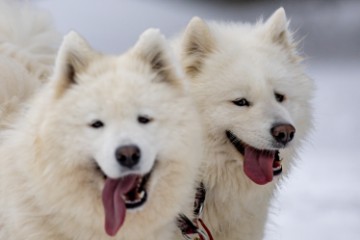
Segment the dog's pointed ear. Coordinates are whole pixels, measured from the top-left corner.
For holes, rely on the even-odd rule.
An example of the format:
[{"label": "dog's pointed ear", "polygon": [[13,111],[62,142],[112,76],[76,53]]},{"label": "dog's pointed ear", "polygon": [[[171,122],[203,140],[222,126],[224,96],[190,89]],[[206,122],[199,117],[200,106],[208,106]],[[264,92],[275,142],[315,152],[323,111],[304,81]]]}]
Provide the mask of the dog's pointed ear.
[{"label": "dog's pointed ear", "polygon": [[297,53],[297,45],[298,43],[293,40],[293,35],[288,27],[289,25],[284,8],[281,7],[273,13],[271,17],[266,21],[265,26],[265,37],[274,43],[286,49],[289,54],[289,59],[294,62],[300,62],[304,59]]},{"label": "dog's pointed ear", "polygon": [[214,41],[208,26],[202,19],[198,17],[194,17],[189,23],[185,31],[182,42],[182,58],[183,66],[187,74],[193,76],[200,72],[201,70],[204,59],[214,50]]},{"label": "dog's pointed ear", "polygon": [[145,63],[150,64],[151,70],[157,74],[156,79],[159,81],[174,84],[178,84],[180,81],[180,64],[176,63],[174,55],[165,37],[161,34],[160,30],[151,28],[142,33],[132,50],[136,57]]},{"label": "dog's pointed ear", "polygon": [[55,85],[56,96],[60,96],[63,92],[73,84],[77,83],[76,79],[78,74],[84,72],[91,60],[95,54],[95,53],[89,45],[80,35],[73,31],[70,31],[64,38],[59,50],[55,65],[53,80]]},{"label": "dog's pointed ear", "polygon": [[283,7],[281,7],[275,11],[269,18],[266,22],[265,25],[267,35],[270,39],[272,41],[275,43],[280,44],[288,48],[291,44],[291,38],[290,34],[288,30],[288,22],[285,11]]}]

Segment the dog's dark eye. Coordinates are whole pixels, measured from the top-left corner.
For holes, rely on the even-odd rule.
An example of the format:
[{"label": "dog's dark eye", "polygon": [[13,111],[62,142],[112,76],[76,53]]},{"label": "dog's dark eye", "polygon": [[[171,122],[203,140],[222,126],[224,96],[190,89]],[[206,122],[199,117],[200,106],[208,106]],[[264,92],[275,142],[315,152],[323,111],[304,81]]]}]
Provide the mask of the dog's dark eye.
[{"label": "dog's dark eye", "polygon": [[143,115],[139,115],[137,119],[140,124],[146,124],[150,123],[153,119],[151,117]]},{"label": "dog's dark eye", "polygon": [[275,94],[275,99],[279,102],[281,103],[282,102],[285,100],[285,96],[282,94],[276,93],[275,91],[274,96]]},{"label": "dog's dark eye", "polygon": [[100,128],[104,127],[104,123],[103,122],[99,120],[97,120],[93,121],[90,125],[90,127],[94,128],[98,129],[96,128]]},{"label": "dog's dark eye", "polygon": [[233,101],[232,101],[235,105],[240,106],[250,106],[250,103],[246,100],[248,99],[242,98],[238,99],[237,99]]}]

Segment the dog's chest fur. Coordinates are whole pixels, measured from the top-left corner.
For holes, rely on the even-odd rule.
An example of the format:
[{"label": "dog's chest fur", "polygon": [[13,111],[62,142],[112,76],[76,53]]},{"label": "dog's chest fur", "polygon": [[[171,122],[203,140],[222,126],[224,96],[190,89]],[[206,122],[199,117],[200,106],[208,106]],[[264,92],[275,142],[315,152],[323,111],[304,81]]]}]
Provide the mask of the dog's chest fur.
[{"label": "dog's chest fur", "polygon": [[258,240],[262,239],[264,234],[263,230],[265,225],[268,213],[268,207],[275,187],[275,183],[271,183],[264,186],[257,185],[249,180],[244,173],[239,157],[239,153],[232,149],[230,144],[215,145],[213,141],[212,147],[208,147],[207,158],[203,171],[204,172],[202,180],[207,191],[203,216],[205,222],[210,228],[215,239],[225,239],[229,240],[234,239],[245,239]]}]

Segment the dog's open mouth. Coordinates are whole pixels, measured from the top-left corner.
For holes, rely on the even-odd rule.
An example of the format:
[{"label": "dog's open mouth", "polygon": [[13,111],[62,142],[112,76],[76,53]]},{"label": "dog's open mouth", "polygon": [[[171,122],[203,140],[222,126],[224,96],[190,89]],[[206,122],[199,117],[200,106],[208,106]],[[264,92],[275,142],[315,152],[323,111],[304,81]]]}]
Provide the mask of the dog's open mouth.
[{"label": "dog's open mouth", "polygon": [[145,204],[147,200],[148,195],[147,190],[149,180],[153,171],[152,169],[150,172],[144,175],[128,175],[124,177],[116,179],[112,179],[105,176],[105,184],[102,193],[102,199],[105,212],[105,229],[108,235],[115,236],[118,231],[123,224],[125,219],[126,214],[126,210],[131,209],[135,209],[139,208]]},{"label": "dog's open mouth", "polygon": [[262,185],[272,181],[273,177],[282,173],[282,168],[280,156],[278,150],[260,150],[253,147],[241,141],[235,134],[228,130],[227,129],[226,135],[229,140],[238,151],[238,152],[244,156],[244,171],[247,176],[253,181],[258,184]]},{"label": "dog's open mouth", "polygon": [[122,195],[124,202],[125,200],[125,205],[127,209],[135,209],[142,206],[145,203],[147,199],[146,183],[147,183],[150,176],[151,172],[143,176],[136,176],[136,180],[134,181],[134,185],[132,189],[128,192]]}]

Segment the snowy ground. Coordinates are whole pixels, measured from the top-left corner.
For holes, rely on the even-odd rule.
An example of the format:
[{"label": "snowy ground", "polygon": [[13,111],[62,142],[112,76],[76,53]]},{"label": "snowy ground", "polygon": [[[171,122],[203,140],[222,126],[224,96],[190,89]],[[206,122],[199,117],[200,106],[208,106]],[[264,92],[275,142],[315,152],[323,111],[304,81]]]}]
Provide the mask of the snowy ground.
[{"label": "snowy ground", "polygon": [[[315,80],[318,89],[314,101],[316,131],[312,135],[310,142],[301,155],[302,160],[289,179],[283,186],[274,204],[274,208],[266,240],[340,240],[360,240],[360,176],[360,37],[360,1],[283,1],[288,15],[292,20],[292,26],[298,29],[298,36],[306,36],[303,44],[305,53],[311,60],[307,62],[309,75]],[[57,26],[64,33],[71,29],[75,29],[87,38],[96,49],[111,53],[120,53],[132,45],[142,31],[149,27],[158,27],[169,37],[184,27],[190,18],[195,15],[210,19],[254,21],[262,15],[266,17],[281,5],[274,1],[264,1],[260,5],[252,4],[242,5],[234,4],[227,6],[216,1],[156,0],[109,0],[105,1],[95,0],[91,1],[83,0],[45,0],[36,2],[42,7],[47,9],[54,15]]]}]

